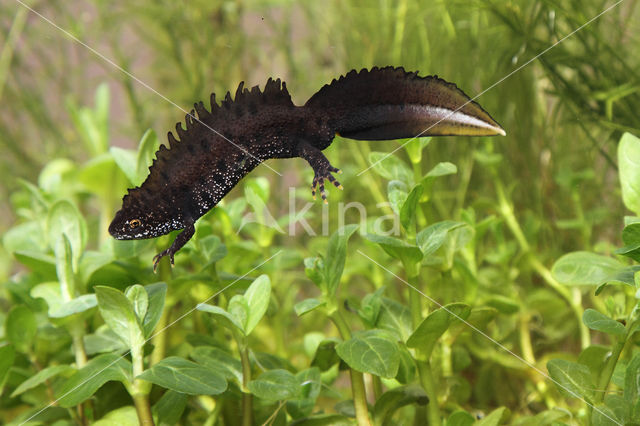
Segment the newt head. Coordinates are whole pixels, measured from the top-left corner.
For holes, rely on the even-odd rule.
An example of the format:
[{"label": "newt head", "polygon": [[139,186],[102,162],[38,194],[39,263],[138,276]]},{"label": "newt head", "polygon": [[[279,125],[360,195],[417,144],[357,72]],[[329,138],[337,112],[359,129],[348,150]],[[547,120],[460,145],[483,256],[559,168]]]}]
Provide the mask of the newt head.
[{"label": "newt head", "polygon": [[180,222],[174,217],[170,216],[164,207],[164,203],[145,199],[139,189],[129,190],[129,194],[124,197],[122,207],[116,214],[109,227],[109,232],[115,239],[122,240],[144,239],[156,237],[167,234],[174,230],[183,228]]}]

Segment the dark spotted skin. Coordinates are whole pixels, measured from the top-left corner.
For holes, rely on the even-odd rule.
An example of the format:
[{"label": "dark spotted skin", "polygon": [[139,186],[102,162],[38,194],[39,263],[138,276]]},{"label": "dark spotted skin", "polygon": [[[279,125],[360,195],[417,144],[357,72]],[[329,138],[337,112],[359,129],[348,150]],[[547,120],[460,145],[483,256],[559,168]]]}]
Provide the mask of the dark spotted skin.
[{"label": "dark spotted skin", "polygon": [[[263,91],[256,86],[249,90],[240,85],[233,100],[229,92],[219,106],[212,93],[210,112],[201,102],[194,105],[195,110],[186,116],[186,130],[179,122],[176,127],[177,140],[172,133],[168,134],[169,147],[161,146],[151,167],[149,176],[139,188],[130,189],[109,228],[109,232],[117,239],[139,239],[156,237],[183,228],[171,246],[154,257],[154,269],[161,257],[168,255],[173,265],[173,256],[193,235],[195,221],[212,208],[247,174],[266,159],[301,157],[308,161],[315,173],[312,188],[313,194],[318,188],[325,203],[324,179],[341,188],[331,173],[339,172],[321,152],[331,144],[336,133],[354,139],[396,139],[416,136],[429,127],[425,135],[485,135],[504,134],[502,128],[479,106],[453,85],[435,77],[419,77],[400,68],[388,68],[353,71],[325,86],[302,107],[294,106],[284,83],[269,78]],[[445,112],[453,112],[452,117],[443,117]]]}]

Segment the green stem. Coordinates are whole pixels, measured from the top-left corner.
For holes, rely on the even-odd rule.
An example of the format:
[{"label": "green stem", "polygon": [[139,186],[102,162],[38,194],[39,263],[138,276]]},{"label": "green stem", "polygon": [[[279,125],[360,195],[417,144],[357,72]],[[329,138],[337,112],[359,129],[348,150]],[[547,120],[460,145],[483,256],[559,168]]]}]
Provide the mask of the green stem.
[{"label": "green stem", "polygon": [[530,317],[528,313],[526,313],[521,315],[519,320],[520,338],[520,342],[521,352],[523,357],[528,363],[533,364],[536,362],[532,347],[531,340],[529,325],[529,321]]},{"label": "green stem", "polygon": [[590,345],[590,336],[588,328],[583,324],[582,319],[583,312],[581,304],[581,300],[575,300],[570,291],[555,280],[550,270],[542,264],[530,247],[519,224],[516,219],[512,206],[507,200],[502,182],[496,177],[494,177],[499,206],[499,210],[510,230],[517,240],[521,250],[526,256],[530,265],[543,279],[548,285],[562,296],[568,303],[576,317],[580,332],[581,346],[583,350]]},{"label": "green stem", "polygon": [[627,327],[627,331],[623,336],[619,337],[613,348],[610,356],[601,372],[597,387],[597,392],[595,396],[595,404],[602,403],[618,360],[629,336],[629,331],[633,329],[634,323],[628,323]]},{"label": "green stem", "polygon": [[[371,426],[367,405],[363,374],[349,367],[350,374],[353,398],[358,426]],[[351,338],[351,332],[346,322],[342,316],[339,310],[336,310],[329,316],[336,326],[343,340],[347,340]]]},{"label": "green stem", "polygon": [[165,307],[155,328],[157,330],[159,330],[152,338],[153,351],[150,358],[150,366],[152,366],[164,359],[166,351],[167,333],[166,327],[168,323],[170,308]]},{"label": "green stem", "polygon": [[131,347],[132,369],[133,382],[131,388],[131,393],[139,420],[139,424],[145,426],[149,425],[154,426],[150,404],[148,397],[151,389],[151,383],[138,378],[136,378],[144,372],[144,361],[143,346]]},{"label": "green stem", "polygon": [[18,7],[14,20],[8,35],[5,40],[4,47],[0,53],[0,99],[2,98],[3,90],[8,77],[14,51],[26,22],[29,10],[24,7]]},{"label": "green stem", "polygon": [[375,400],[377,400],[381,396],[383,392],[382,387],[382,383],[379,376],[373,375],[372,376],[372,381],[374,396]]},{"label": "green stem", "polygon": [[[430,426],[436,426],[441,425],[441,418],[436,389],[434,382],[432,368],[430,362],[426,356],[421,356],[421,350],[415,350],[415,358],[422,387],[425,391],[429,399],[429,402],[426,408]],[[412,320],[414,331],[422,321],[421,295],[411,288],[409,296]],[[417,276],[408,278],[408,282],[416,282]]]},{"label": "green stem", "polygon": [[422,387],[423,387],[429,399],[429,403],[427,405],[427,416],[430,426],[438,426],[442,424],[441,417],[433,375],[430,361],[424,361],[417,359],[417,365]]},{"label": "green stem", "polygon": [[141,394],[133,396],[133,398],[138,418],[139,424],[145,426],[153,426],[154,424],[149,401],[148,394]]},{"label": "green stem", "polygon": [[253,419],[252,396],[248,389],[247,385],[251,379],[251,367],[249,357],[249,352],[244,337],[239,335],[234,331],[234,336],[238,344],[241,358],[242,369],[243,373],[242,378],[242,390],[243,394],[242,401],[242,426],[251,426],[253,423]]}]

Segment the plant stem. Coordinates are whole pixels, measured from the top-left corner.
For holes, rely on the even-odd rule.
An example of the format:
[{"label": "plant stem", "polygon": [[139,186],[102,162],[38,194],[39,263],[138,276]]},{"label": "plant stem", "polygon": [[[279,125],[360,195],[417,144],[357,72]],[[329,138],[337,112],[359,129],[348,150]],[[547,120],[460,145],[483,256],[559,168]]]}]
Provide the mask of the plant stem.
[{"label": "plant stem", "polygon": [[136,410],[138,416],[139,424],[145,426],[150,425],[154,425],[148,396],[151,389],[151,383],[141,379],[137,378],[144,370],[144,363],[143,346],[131,347],[132,369],[133,382],[131,388],[131,394],[135,404]]},{"label": "plant stem", "polygon": [[379,376],[373,375],[372,376],[372,383],[373,387],[374,397],[377,400],[382,394],[383,393],[382,388],[382,384]]},{"label": "plant stem", "polygon": [[627,324],[627,332],[617,340],[605,365],[601,372],[597,386],[597,393],[595,396],[595,403],[598,404],[603,402],[605,394],[619,358],[629,336],[629,331],[634,329],[632,321],[631,322]]},{"label": "plant stem", "polygon": [[441,417],[432,371],[430,361],[416,359],[421,383],[429,399],[427,406],[427,415],[430,426],[436,426],[441,425]]},{"label": "plant stem", "polygon": [[251,368],[248,348],[244,337],[235,332],[234,331],[234,336],[238,344],[241,358],[242,369],[243,373],[242,378],[242,390],[243,394],[242,403],[242,426],[251,426],[253,422],[252,396],[247,387],[248,384],[251,379]]},{"label": "plant stem", "polygon": [[156,329],[161,331],[155,334],[152,339],[153,348],[154,348],[150,358],[150,366],[155,365],[165,357],[167,337],[167,330],[165,329],[168,323],[168,320],[171,307],[167,308],[166,305],[155,328]]},{"label": "plant stem", "polygon": [[3,91],[6,82],[8,78],[10,66],[12,61],[13,54],[25,25],[28,15],[29,10],[23,7],[19,7],[17,11],[10,30],[0,54],[0,100],[2,97]]},{"label": "plant stem", "polygon": [[139,422],[140,425],[147,426],[153,426],[154,424],[149,401],[148,394],[140,394],[133,397],[134,402]]},{"label": "plant stem", "polygon": [[573,298],[570,291],[555,280],[550,270],[540,262],[536,255],[532,251],[520,226],[515,217],[512,206],[507,200],[502,182],[494,175],[494,180],[498,197],[499,206],[499,211],[503,217],[507,225],[517,240],[521,250],[526,255],[529,264],[543,279],[548,285],[562,296],[566,300],[576,316],[580,332],[581,346],[583,350],[590,345],[590,337],[588,329],[582,322],[582,318],[583,312],[581,302]]},{"label": "plant stem", "polygon": [[[356,414],[357,422],[359,426],[370,426],[371,422],[369,416],[367,405],[363,374],[349,367],[352,389],[352,393]],[[336,326],[343,340],[347,340],[351,338],[351,332],[346,322],[339,311],[337,309],[329,316]]]},{"label": "plant stem", "polygon": [[[439,406],[433,377],[432,368],[430,362],[426,356],[421,356],[421,350],[415,350],[415,358],[422,387],[425,391],[429,399],[429,402],[426,408],[430,426],[437,426],[441,424],[441,419]],[[409,294],[411,313],[413,327],[414,331],[422,321],[421,295],[413,289],[411,289]],[[408,282],[416,282],[417,276],[408,278]]]},{"label": "plant stem", "polygon": [[531,343],[531,337],[529,327],[530,314],[526,313],[520,316],[519,323],[520,345],[523,358],[528,362],[532,364],[536,362]]}]

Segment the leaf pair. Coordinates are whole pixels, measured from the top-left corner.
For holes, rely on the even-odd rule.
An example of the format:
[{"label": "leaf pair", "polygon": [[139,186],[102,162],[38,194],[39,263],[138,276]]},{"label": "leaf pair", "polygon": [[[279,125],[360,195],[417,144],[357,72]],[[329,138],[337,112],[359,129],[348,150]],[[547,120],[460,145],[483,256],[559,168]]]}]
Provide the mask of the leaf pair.
[{"label": "leaf pair", "polygon": [[160,318],[163,309],[167,287],[166,283],[161,282],[143,287],[139,285],[130,286],[124,294],[113,287],[96,286],[95,291],[99,309],[103,318],[114,333],[120,337],[129,348],[141,347],[152,332]]},{"label": "leaf pair", "polygon": [[265,275],[261,275],[252,283],[243,295],[237,295],[233,296],[228,305],[227,310],[220,307],[208,304],[199,304],[197,307],[198,310],[216,315],[226,327],[240,331],[244,336],[248,336],[254,329],[267,310],[270,298],[271,290],[271,286],[269,278]]}]

